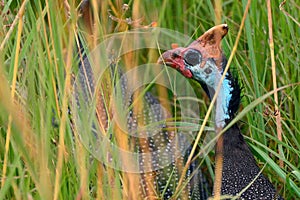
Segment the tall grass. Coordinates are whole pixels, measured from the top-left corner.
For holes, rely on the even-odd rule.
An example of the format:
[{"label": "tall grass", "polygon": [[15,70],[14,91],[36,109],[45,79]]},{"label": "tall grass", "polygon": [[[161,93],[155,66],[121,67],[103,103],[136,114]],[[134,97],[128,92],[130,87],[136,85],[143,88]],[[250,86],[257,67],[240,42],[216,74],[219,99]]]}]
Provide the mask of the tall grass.
[{"label": "tall grass", "polygon": [[[126,199],[127,194],[120,184],[126,185],[126,179],[135,178],[107,167],[91,157],[90,153],[75,134],[77,130],[71,125],[69,112],[72,89],[71,81],[73,72],[77,71],[76,38],[78,32],[85,36],[90,50],[109,34],[134,28],[128,24],[115,21],[108,16],[108,11],[119,20],[130,17],[134,20],[142,18],[141,25],[148,25],[153,21],[157,22],[157,26],[181,32],[195,39],[219,20],[215,16],[215,8],[212,1],[201,0],[151,1],[101,1],[100,5],[95,1],[91,1],[94,6],[95,31],[92,38],[90,28],[82,25],[77,26],[79,20],[78,11],[79,1],[69,1],[69,10],[62,1],[5,1],[0,7],[0,132],[0,176],[1,180],[0,199]],[[299,158],[300,152],[300,89],[298,85],[300,73],[300,29],[294,19],[299,20],[299,5],[294,1],[288,1],[284,6],[285,13],[279,10],[280,2],[271,1],[277,82],[278,87],[289,86],[278,92],[279,99],[278,106],[281,115],[282,141],[277,140],[277,135],[275,102],[271,94],[265,98],[261,98],[273,89],[270,48],[269,47],[267,2],[258,0],[252,0],[244,30],[231,66],[232,70],[239,76],[243,89],[243,96],[241,109],[246,108],[240,123],[244,134],[254,153],[260,166],[265,168],[263,172],[278,189],[285,199],[296,199],[300,197],[300,162]],[[222,23],[227,23],[230,31],[223,41],[224,53],[229,56],[237,35],[247,1],[229,0],[222,3]],[[207,176],[213,177],[212,170],[214,163],[207,157]],[[206,105],[201,103],[200,116],[205,117]],[[197,91],[207,104],[208,100],[202,90]],[[130,9],[125,12],[122,8],[122,3],[128,3]],[[158,54],[151,54],[152,63],[157,59]],[[282,145],[283,155],[278,153],[278,145]],[[134,55],[126,55],[128,60],[134,59]],[[283,167],[279,167],[279,160],[283,160]],[[22,16],[22,3],[26,8]],[[117,131],[110,134],[123,134]]]}]

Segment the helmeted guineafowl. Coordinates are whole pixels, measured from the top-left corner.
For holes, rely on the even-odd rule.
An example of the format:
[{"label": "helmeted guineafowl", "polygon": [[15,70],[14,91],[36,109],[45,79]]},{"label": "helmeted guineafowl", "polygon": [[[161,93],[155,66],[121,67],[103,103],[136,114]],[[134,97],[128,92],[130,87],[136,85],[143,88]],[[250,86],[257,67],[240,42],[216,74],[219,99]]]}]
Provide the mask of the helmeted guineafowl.
[{"label": "helmeted guineafowl", "polygon": [[[216,162],[221,159],[222,173],[222,180],[220,192],[222,195],[237,196],[241,199],[284,199],[277,194],[277,192],[274,187],[265,176],[261,174],[254,157],[244,139],[240,130],[235,123],[219,138],[216,147]],[[220,46],[221,40],[228,32],[228,26],[224,24],[212,28],[205,33],[186,48],[180,47],[165,52],[158,62],[175,68],[187,78],[191,78],[199,82],[209,97],[212,98],[214,95],[227,62],[226,58],[223,54]],[[241,97],[241,90],[236,78],[228,71],[225,76],[216,100],[215,116],[216,130],[222,129],[234,118],[235,114],[238,109]],[[218,155],[220,159],[217,159]]]}]

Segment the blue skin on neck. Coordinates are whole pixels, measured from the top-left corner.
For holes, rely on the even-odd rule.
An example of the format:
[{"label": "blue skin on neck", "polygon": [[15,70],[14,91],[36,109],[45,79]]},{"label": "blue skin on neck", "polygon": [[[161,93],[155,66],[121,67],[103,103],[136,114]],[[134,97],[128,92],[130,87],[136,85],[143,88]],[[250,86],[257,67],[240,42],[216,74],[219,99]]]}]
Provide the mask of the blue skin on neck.
[{"label": "blue skin on neck", "polygon": [[[229,104],[232,97],[232,95],[231,93],[233,89],[230,85],[231,81],[226,78],[227,76],[226,74],[225,79],[224,79],[219,93],[217,99],[216,117],[216,123],[217,127],[225,127],[226,124],[225,123],[226,120],[230,119],[229,110]],[[216,83],[218,84],[218,80]],[[216,86],[217,88],[217,85]]]},{"label": "blue skin on neck", "polygon": [[[227,72],[224,80],[223,81],[220,90],[218,94],[216,105],[216,113],[215,118],[216,126],[220,128],[224,128],[226,124],[226,120],[230,119],[229,110],[229,104],[232,97],[232,93],[233,89],[231,85],[231,80],[227,77],[229,77]],[[201,69],[200,64],[193,66],[187,66],[188,69],[190,69],[193,75],[193,78],[200,82],[204,83],[211,88],[213,88],[212,94],[206,94],[208,95],[212,98],[213,94],[214,95],[217,88],[222,75],[222,72],[219,71],[216,66],[214,61],[210,60],[207,60],[206,64]]]}]

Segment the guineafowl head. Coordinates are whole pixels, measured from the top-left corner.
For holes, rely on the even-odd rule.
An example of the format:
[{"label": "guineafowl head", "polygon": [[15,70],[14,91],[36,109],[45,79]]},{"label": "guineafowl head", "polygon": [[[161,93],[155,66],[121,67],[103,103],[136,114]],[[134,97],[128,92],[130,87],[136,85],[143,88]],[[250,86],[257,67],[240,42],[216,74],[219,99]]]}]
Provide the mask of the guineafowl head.
[{"label": "guineafowl head", "polygon": [[220,46],[222,38],[227,34],[228,30],[227,24],[223,24],[214,27],[207,31],[200,37],[195,41],[185,48],[181,47],[166,51],[161,57],[158,62],[163,64],[163,63],[176,69],[186,77],[194,79],[199,82],[211,88],[215,88],[218,80],[219,74],[222,74],[224,66],[226,65],[226,59],[223,54]]},{"label": "guineafowl head", "polygon": [[[195,41],[191,43],[188,47],[180,47],[169,50],[163,53],[161,57],[158,61],[158,63],[164,64],[176,69],[187,78],[193,79],[200,83],[202,87],[211,99],[214,95],[217,87],[223,74],[227,61],[227,60],[222,51],[221,44],[222,38],[228,33],[228,27],[225,23],[212,28],[206,32]],[[225,74],[225,78],[222,83],[221,91],[218,95],[217,103],[218,103],[216,114],[220,116],[221,119],[216,119],[223,121],[219,126],[224,126],[226,121],[232,119],[239,106],[240,100],[240,93],[241,91],[237,79],[233,77],[229,71]]]}]

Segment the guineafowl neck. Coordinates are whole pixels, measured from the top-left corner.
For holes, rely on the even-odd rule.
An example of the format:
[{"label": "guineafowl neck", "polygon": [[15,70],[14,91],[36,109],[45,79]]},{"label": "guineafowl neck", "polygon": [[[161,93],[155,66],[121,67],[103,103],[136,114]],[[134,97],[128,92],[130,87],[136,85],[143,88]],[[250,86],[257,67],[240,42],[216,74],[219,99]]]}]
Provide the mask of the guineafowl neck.
[{"label": "guineafowl neck", "polygon": [[[216,133],[220,133],[234,117],[235,113],[239,107],[240,97],[240,88],[236,80],[231,76],[229,71],[222,83],[219,94],[218,93],[216,104],[215,113]],[[233,147],[241,147],[241,144],[245,142],[243,138],[237,125],[235,124],[225,132],[220,138],[222,144],[225,151]]]}]

